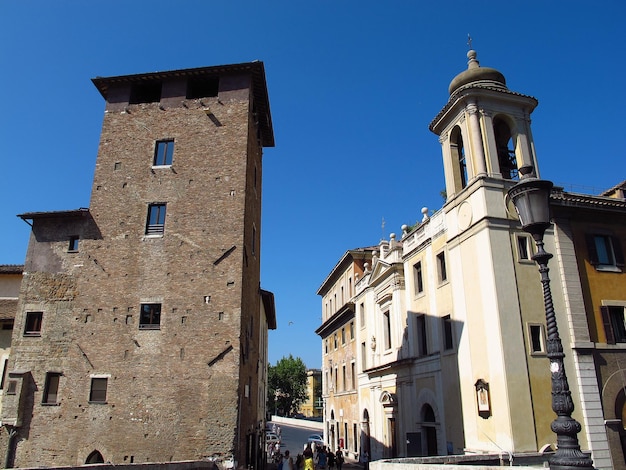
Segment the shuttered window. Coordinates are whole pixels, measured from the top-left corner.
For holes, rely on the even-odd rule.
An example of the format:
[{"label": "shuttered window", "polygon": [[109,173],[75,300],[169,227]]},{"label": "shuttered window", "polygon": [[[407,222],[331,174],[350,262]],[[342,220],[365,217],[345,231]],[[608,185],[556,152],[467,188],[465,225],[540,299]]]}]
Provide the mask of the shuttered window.
[{"label": "shuttered window", "polygon": [[599,270],[603,268],[618,268],[621,270],[624,266],[624,258],[620,240],[615,236],[604,234],[587,234],[586,239],[590,263]]},{"label": "shuttered window", "polygon": [[601,306],[601,315],[606,337],[607,344],[626,343],[626,327],[624,311],[624,307],[620,306]]}]

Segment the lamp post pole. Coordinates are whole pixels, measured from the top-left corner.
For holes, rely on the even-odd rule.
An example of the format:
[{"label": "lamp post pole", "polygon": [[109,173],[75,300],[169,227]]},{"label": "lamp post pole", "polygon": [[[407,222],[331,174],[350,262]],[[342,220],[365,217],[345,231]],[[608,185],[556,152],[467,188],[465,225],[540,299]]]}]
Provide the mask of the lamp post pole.
[{"label": "lamp post pole", "polygon": [[553,183],[533,177],[534,169],[527,166],[520,169],[521,181],[509,190],[508,196],[514,204],[524,231],[531,233],[537,248],[537,253],[531,258],[538,264],[543,292],[547,332],[547,356],[550,362],[552,397],[552,408],[558,417],[551,423],[551,429],[557,436],[557,450],[549,460],[550,468],[554,470],[593,469],[593,463],[590,457],[581,451],[577,435],[581,430],[581,424],[571,417],[574,407],[563,362],[565,356],[559,334],[550,286],[548,262],[553,255],[545,251],[543,237],[546,229],[551,225],[549,213],[549,196]]}]

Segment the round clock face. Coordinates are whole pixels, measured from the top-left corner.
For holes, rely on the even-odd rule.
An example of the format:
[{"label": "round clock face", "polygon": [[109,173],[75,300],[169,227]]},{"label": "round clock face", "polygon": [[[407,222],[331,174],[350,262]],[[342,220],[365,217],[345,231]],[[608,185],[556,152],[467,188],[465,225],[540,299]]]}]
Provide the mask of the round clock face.
[{"label": "round clock face", "polygon": [[472,219],[472,209],[470,204],[467,201],[462,203],[459,207],[457,212],[458,224],[459,229],[466,230],[471,225]]}]

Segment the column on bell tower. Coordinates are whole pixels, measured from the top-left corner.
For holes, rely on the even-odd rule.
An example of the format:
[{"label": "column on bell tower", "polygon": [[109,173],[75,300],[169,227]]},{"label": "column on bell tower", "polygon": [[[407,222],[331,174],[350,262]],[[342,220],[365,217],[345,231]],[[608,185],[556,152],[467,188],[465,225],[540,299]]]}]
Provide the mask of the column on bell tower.
[{"label": "column on bell tower", "polygon": [[479,114],[479,109],[475,99],[469,99],[465,109],[469,117],[469,125],[472,142],[472,161],[474,161],[476,165],[476,176],[486,175],[485,154],[483,148],[483,142]]}]

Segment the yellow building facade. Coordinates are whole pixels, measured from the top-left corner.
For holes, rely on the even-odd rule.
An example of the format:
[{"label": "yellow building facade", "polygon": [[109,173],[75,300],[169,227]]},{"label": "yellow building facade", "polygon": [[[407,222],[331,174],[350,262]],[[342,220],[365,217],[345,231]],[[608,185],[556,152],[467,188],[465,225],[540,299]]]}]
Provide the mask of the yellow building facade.
[{"label": "yellow building facade", "polygon": [[349,456],[355,457],[358,453],[360,430],[360,416],[357,389],[358,374],[357,369],[357,337],[354,299],[356,284],[362,279],[371,263],[374,248],[362,248],[347,251],[319,288],[318,293],[322,298],[322,325],[315,331],[322,339],[322,388],[324,433],[325,441],[331,449],[343,448]]}]

